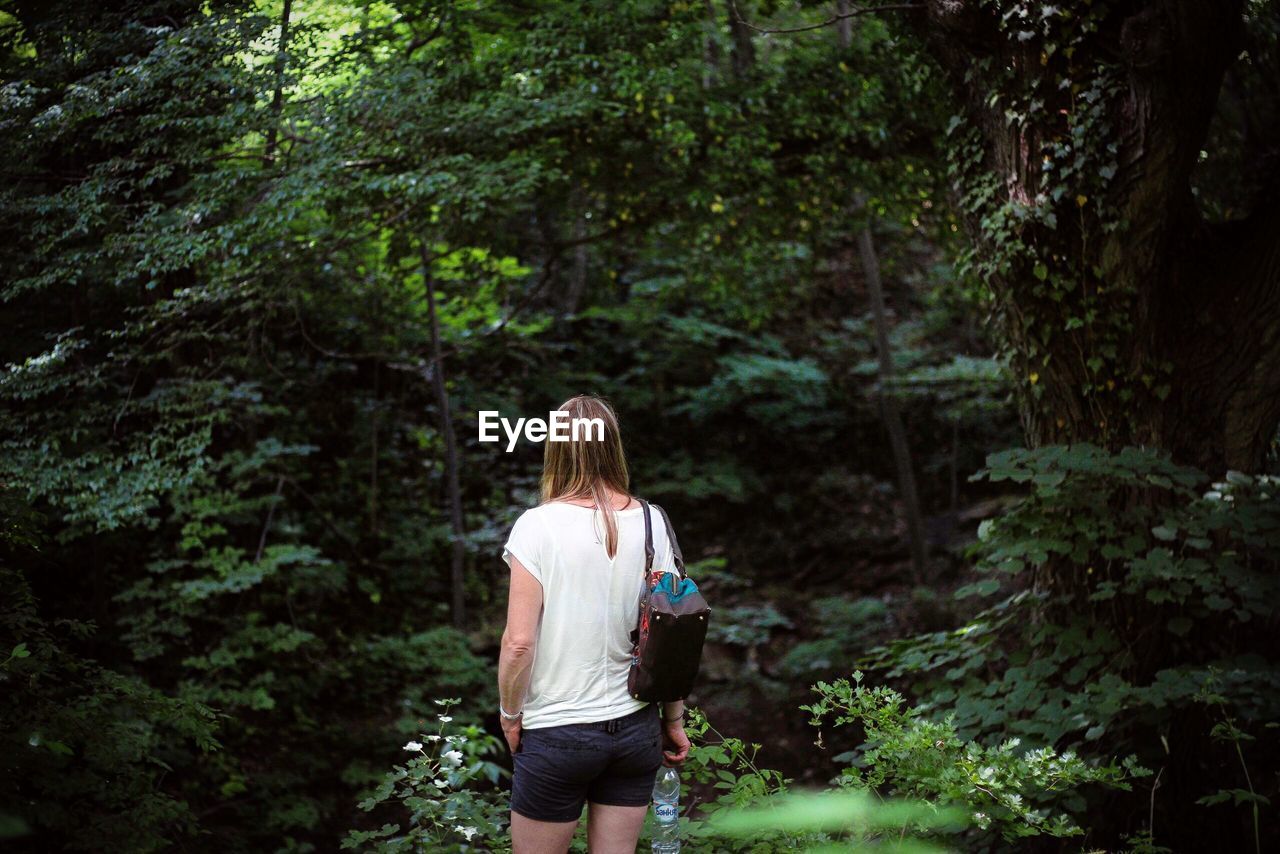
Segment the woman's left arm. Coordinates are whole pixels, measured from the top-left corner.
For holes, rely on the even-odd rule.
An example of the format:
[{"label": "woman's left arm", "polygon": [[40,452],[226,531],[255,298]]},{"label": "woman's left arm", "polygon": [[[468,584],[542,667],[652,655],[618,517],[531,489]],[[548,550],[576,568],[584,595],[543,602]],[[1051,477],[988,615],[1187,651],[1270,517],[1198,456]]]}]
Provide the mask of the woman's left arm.
[{"label": "woman's left arm", "polygon": [[[541,584],[512,554],[507,624],[503,634],[498,665],[498,685],[501,708],[513,714],[521,711],[529,684],[539,621],[543,604],[543,589]],[[522,719],[509,720],[502,717],[502,726],[513,753],[519,744]]]}]

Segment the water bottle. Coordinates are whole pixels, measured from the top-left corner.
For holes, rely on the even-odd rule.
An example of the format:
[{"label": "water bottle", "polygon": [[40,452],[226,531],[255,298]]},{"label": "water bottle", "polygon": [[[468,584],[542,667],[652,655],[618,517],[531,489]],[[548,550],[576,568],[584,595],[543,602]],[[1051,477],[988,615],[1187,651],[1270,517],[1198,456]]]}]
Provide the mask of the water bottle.
[{"label": "water bottle", "polygon": [[680,780],[677,768],[673,766],[664,766],[657,776],[652,796],[655,824],[652,840],[652,853],[657,854],[677,854],[680,850],[679,823],[679,808]]}]

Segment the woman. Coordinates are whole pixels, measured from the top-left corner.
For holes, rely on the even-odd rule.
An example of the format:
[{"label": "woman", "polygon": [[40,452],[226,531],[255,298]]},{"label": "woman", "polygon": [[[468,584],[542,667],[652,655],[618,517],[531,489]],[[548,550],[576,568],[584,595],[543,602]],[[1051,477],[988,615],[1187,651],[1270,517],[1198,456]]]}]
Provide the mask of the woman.
[{"label": "woman", "polygon": [[[569,849],[585,802],[589,803],[588,842],[592,854],[634,854],[659,766],[683,763],[691,746],[684,730],[683,700],[657,706],[632,698],[626,689],[631,650],[630,633],[635,626],[644,571],[644,522],[642,505],[629,494],[629,478],[616,417],[607,403],[593,396],[578,396],[559,407],[571,418],[599,419],[604,423],[603,440],[591,430],[568,442],[546,442],[540,504],[518,517],[502,554],[510,569],[509,611],[498,664],[500,715],[514,761],[511,800],[512,854],[558,854]],[[656,570],[675,570],[671,544],[655,509],[652,530]]]}]

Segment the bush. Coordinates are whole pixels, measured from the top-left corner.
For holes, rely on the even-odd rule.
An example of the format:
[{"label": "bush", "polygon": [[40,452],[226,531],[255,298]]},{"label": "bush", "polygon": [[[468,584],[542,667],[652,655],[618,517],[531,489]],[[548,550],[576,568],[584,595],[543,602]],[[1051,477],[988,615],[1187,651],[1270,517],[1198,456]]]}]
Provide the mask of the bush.
[{"label": "bush", "polygon": [[784,655],[778,666],[780,672],[789,676],[807,677],[830,672],[848,672],[869,639],[890,624],[890,612],[882,600],[872,597],[863,597],[853,600],[838,596],[815,599],[810,606],[811,624],[815,626],[817,637],[797,644]]},{"label": "bush", "polygon": [[[1226,799],[1253,813],[1254,798],[1276,793],[1274,779],[1261,791],[1250,791],[1231,742],[1209,737],[1227,719],[1236,732],[1258,732],[1280,716],[1280,664],[1274,643],[1280,585],[1280,478],[1229,472],[1219,481],[1149,450],[1128,447],[1114,454],[1092,445],[1078,444],[994,453],[972,478],[1025,484],[1030,491],[1008,514],[982,524],[973,551],[983,578],[956,591],[958,597],[998,598],[956,629],[920,635],[876,649],[864,662],[890,678],[904,678],[927,711],[948,710],[962,738],[1001,734],[1090,755],[1130,751],[1151,767],[1164,769],[1163,788],[1128,809],[1108,808],[1114,823],[1103,835],[1151,841],[1150,827],[1124,826],[1125,813],[1168,827],[1202,795],[1239,791]],[[1258,745],[1254,755],[1269,768],[1277,759],[1275,739]],[[1202,699],[1208,684],[1217,698],[1211,718]],[[1191,794],[1179,803],[1168,800],[1173,790]]]},{"label": "bush", "polygon": [[1060,837],[1082,835],[1083,830],[1066,814],[1054,809],[1079,786],[1095,783],[1109,788],[1130,789],[1128,779],[1151,774],[1130,757],[1121,764],[1091,765],[1070,751],[1060,754],[1048,747],[1020,751],[1021,741],[1013,737],[992,748],[959,738],[951,716],[941,722],[931,721],[914,708],[907,708],[904,696],[886,687],[868,688],[861,685],[863,674],[855,671],[852,682],[846,679],[815,685],[820,701],[801,707],[812,714],[810,724],[820,727],[829,720],[836,727],[859,724],[864,741],[859,748],[839,756],[854,762],[834,781],[838,786],[954,808],[981,837],[988,830],[1008,840],[1041,835]]},{"label": "bush", "polygon": [[397,800],[407,815],[401,822],[388,822],[375,831],[351,830],[343,842],[342,849],[370,848],[382,852],[426,851],[445,852],[510,849],[501,843],[508,822],[506,797],[493,787],[506,771],[486,757],[501,756],[503,742],[473,724],[448,727],[453,720],[448,711],[461,700],[454,698],[435,701],[443,707],[437,729],[405,744],[403,749],[411,755],[404,765],[395,765],[377,788],[359,803],[365,812]]},{"label": "bush", "polygon": [[[1083,832],[1069,817],[1048,807],[1089,783],[1127,789],[1129,778],[1147,773],[1128,759],[1121,765],[1091,766],[1076,756],[1045,749],[1019,752],[1016,738],[991,749],[960,741],[951,722],[933,723],[905,706],[902,696],[886,688],[866,689],[858,672],[852,682],[818,683],[819,702],[802,707],[820,727],[829,716],[834,725],[861,724],[867,741],[847,757],[856,761],[835,780],[833,789],[823,792],[791,791],[789,778],[755,763],[760,746],[720,734],[698,708],[690,707],[686,729],[693,745],[682,769],[681,835],[685,852],[789,852],[842,843],[839,849],[915,840],[915,850],[936,850],[922,843],[931,837],[968,833],[979,839],[999,833],[1006,841],[1034,835],[1071,836]],[[435,701],[445,707],[437,730],[403,746],[413,756],[403,765],[397,765],[359,805],[368,812],[380,808],[391,818],[377,830],[350,830],[341,847],[382,851],[509,852],[509,794],[495,785],[507,772],[491,760],[502,752],[502,742],[474,725],[451,724],[450,708],[458,699]],[[581,826],[570,850],[585,851],[585,826]],[[650,816],[640,839],[645,849],[652,825]],[[715,794],[705,801],[691,796],[705,789]]]}]

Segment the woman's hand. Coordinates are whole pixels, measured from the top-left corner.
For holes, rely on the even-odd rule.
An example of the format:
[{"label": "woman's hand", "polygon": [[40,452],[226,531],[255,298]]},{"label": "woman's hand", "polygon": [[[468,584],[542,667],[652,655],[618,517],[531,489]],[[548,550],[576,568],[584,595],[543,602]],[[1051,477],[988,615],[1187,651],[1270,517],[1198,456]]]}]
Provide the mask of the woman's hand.
[{"label": "woman's hand", "polygon": [[522,735],[522,717],[519,717],[514,720],[501,719],[501,724],[505,738],[513,755],[516,751],[519,745]]},{"label": "woman's hand", "polygon": [[663,756],[663,764],[669,766],[681,764],[687,758],[691,745],[690,741],[684,730],[684,724],[683,717],[669,722],[664,722],[662,726],[664,751]]}]

